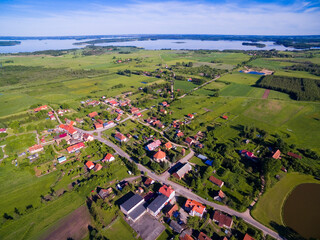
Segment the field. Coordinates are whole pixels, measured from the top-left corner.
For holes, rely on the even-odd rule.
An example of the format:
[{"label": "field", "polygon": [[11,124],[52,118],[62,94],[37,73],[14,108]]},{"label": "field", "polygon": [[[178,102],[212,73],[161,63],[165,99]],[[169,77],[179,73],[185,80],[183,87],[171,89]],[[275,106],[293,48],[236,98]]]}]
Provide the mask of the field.
[{"label": "field", "polygon": [[105,230],[104,234],[107,238],[111,240],[126,239],[130,240],[131,239],[136,239],[135,234],[136,236],[136,234],[132,228],[128,225],[122,217],[118,217],[116,221],[112,223],[112,224],[109,228]]},{"label": "field", "polygon": [[294,188],[300,184],[305,183],[320,183],[311,176],[295,173],[290,173],[284,177],[264,194],[257,204],[252,212],[253,217],[267,226],[271,227],[270,222],[273,221],[280,225],[284,225],[281,214],[282,212],[282,207],[285,200],[288,195]]}]

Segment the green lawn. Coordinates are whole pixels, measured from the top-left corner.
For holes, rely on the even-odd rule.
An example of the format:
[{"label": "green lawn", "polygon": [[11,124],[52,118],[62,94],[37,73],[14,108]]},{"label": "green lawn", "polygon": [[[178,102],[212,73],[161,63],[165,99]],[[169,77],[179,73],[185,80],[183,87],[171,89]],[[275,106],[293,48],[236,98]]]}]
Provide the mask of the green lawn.
[{"label": "green lawn", "polygon": [[35,239],[39,238],[42,234],[56,223],[62,218],[67,215],[80,206],[84,203],[84,200],[75,193],[66,194],[55,201],[49,203],[35,210],[31,213],[27,215],[21,217],[17,220],[11,222],[6,225],[0,229],[0,233],[1,239],[5,240],[28,239]]},{"label": "green lawn", "polygon": [[27,149],[35,144],[36,144],[36,138],[35,134],[29,134],[31,133],[27,134],[24,134],[16,136],[15,135],[13,136],[7,137],[3,143],[4,144],[6,144],[5,148],[5,152],[9,155],[10,154],[19,153],[27,150]]},{"label": "green lawn", "polygon": [[265,225],[271,227],[269,222],[273,221],[281,225],[284,225],[282,219],[282,208],[285,201],[288,195],[294,188],[300,184],[305,183],[320,183],[319,181],[314,179],[314,177],[297,173],[289,173],[284,177],[270,189],[268,189],[265,193],[260,199],[252,212],[253,217]]},{"label": "green lawn", "polygon": [[221,90],[220,95],[223,96],[247,96],[253,88],[251,86],[243,84],[231,83],[230,85]]},{"label": "green lawn", "polygon": [[135,239],[136,234],[134,230],[128,225],[122,217],[118,217],[116,221],[107,229],[102,232],[104,236],[111,240],[126,239],[126,240]]}]

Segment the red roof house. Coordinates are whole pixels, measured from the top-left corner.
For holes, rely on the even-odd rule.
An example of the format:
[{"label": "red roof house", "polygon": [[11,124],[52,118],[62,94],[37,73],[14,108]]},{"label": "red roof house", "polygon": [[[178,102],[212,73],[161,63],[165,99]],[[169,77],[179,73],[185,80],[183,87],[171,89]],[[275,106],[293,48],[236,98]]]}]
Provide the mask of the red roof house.
[{"label": "red roof house", "polygon": [[299,159],[301,159],[303,157],[299,155],[291,152],[288,152],[287,155],[294,158]]},{"label": "red roof house", "polygon": [[108,153],[102,161],[103,162],[110,162],[116,159],[114,157],[112,154]]},{"label": "red roof house", "polygon": [[96,164],[94,167],[94,171],[100,171],[102,169],[102,165],[100,164]]},{"label": "red roof house", "polygon": [[118,133],[115,134],[115,139],[121,142],[123,142],[127,141],[127,139],[123,134],[118,132]]},{"label": "red roof house", "polygon": [[139,110],[139,109],[135,107],[132,107],[130,111],[133,115],[134,114],[140,111]]},{"label": "red roof house", "polygon": [[39,152],[43,150],[43,146],[39,144],[40,145],[37,144],[31,147],[29,147],[29,151],[31,155],[32,154]]},{"label": "red roof house", "polygon": [[214,213],[213,219],[217,224],[218,222],[219,227],[231,228],[233,221],[233,219],[229,216],[217,210]]},{"label": "red roof house", "polygon": [[221,117],[225,120],[229,119],[228,118],[228,116],[224,115]]},{"label": "red roof house", "polygon": [[272,156],[272,158],[277,159],[279,159],[281,154],[280,150],[277,150]]},{"label": "red roof house", "polygon": [[165,161],[166,159],[166,153],[160,150],[153,156],[154,161],[158,162]]},{"label": "red roof house", "polygon": [[91,161],[87,161],[85,165],[86,165],[89,170],[93,169],[95,166],[93,162]]},{"label": "red roof house", "polygon": [[186,115],[191,119],[195,118],[194,117],[194,116],[195,115],[191,114]]},{"label": "red roof house", "polygon": [[164,195],[168,197],[170,200],[174,197],[175,193],[175,190],[170,186],[164,185],[159,189],[159,193]]},{"label": "red roof house", "polygon": [[103,128],[103,124],[99,123],[95,123],[94,125],[96,130],[101,129]]},{"label": "red roof house", "polygon": [[171,142],[167,142],[165,145],[166,149],[169,150],[173,147],[172,146]]},{"label": "red roof house", "polygon": [[243,239],[244,240],[256,240],[248,234],[246,233]]},{"label": "red roof house", "polygon": [[219,179],[215,178],[214,176],[210,176],[209,178],[209,182],[210,181],[221,188],[224,184],[224,182]]},{"label": "red roof house", "polygon": [[198,240],[213,240],[205,234],[206,233],[200,232],[199,237],[198,235]]},{"label": "red roof house", "polygon": [[46,110],[48,108],[47,105],[43,105],[43,106],[38,107],[34,109],[34,112],[38,112],[42,110]]},{"label": "red roof house", "polygon": [[185,141],[188,145],[192,145],[194,142],[194,140],[192,138],[188,137],[187,137]]},{"label": "red roof house", "polygon": [[99,114],[96,112],[91,112],[93,113],[89,113],[88,116],[91,118],[93,118]]},{"label": "red roof house", "polygon": [[202,217],[206,209],[206,207],[200,203],[194,200],[187,199],[186,204],[185,202],[185,207],[188,212],[189,210],[189,214],[192,216],[197,216]]},{"label": "red roof house", "polygon": [[78,143],[67,148],[68,153],[72,153],[85,147],[84,143],[83,142],[79,142],[81,143]]}]

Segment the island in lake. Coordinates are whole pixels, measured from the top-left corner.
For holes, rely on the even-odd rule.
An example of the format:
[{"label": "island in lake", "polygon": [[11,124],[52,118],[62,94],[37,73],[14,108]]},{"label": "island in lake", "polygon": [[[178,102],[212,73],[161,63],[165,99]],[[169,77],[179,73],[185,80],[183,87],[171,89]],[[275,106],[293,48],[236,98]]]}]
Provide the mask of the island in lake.
[{"label": "island in lake", "polygon": [[0,46],[13,46],[21,44],[21,42],[19,41],[0,41]]},{"label": "island in lake", "polygon": [[243,42],[242,45],[247,46],[255,46],[259,48],[263,48],[267,46],[266,45],[261,43],[251,42]]}]

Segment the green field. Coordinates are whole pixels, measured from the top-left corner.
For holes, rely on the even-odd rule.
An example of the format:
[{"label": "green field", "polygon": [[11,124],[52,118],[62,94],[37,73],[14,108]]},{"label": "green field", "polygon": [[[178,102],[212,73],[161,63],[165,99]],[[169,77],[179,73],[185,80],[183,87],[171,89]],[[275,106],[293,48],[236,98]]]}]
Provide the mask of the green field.
[{"label": "green field", "polygon": [[259,201],[252,212],[253,217],[267,226],[271,227],[269,222],[273,221],[281,225],[284,225],[281,214],[282,214],[282,208],[286,198],[293,189],[297,186],[303,183],[319,183],[319,181],[314,179],[314,177],[308,175],[304,175],[296,173],[289,173],[284,177],[264,194]]},{"label": "green field", "polygon": [[103,232],[106,237],[111,240],[126,239],[130,240],[131,238],[132,240],[136,239],[136,234],[134,230],[128,225],[122,217],[118,217],[116,221],[107,229]]}]

